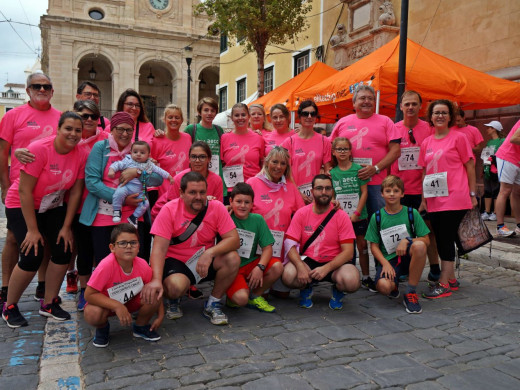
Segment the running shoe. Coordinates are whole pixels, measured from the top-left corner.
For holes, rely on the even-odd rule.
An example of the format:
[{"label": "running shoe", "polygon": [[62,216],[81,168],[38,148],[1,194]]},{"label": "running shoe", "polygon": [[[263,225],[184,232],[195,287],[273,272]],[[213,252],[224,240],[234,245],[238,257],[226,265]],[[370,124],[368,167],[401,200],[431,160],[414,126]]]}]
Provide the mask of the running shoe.
[{"label": "running shoe", "polygon": [[489,219],[487,220],[492,221],[496,221],[497,219],[496,215],[493,211],[493,213],[489,214]]},{"label": "running shoe", "polygon": [[343,307],[342,299],[344,298],[345,294],[344,292],[338,290],[335,285],[332,285],[331,291],[332,293],[331,299],[329,301],[329,307],[333,310],[341,310]]},{"label": "running shoe", "polygon": [[67,286],[66,287],[66,291],[67,293],[76,294],[78,291],[78,272],[79,271],[76,270],[67,272],[66,277]]},{"label": "running shoe", "polygon": [[438,282],[440,278],[440,273],[438,274],[434,273],[431,271],[429,271],[427,278],[429,282],[433,282],[434,284]]},{"label": "running shoe", "polygon": [[262,296],[258,296],[257,298],[251,299],[248,300],[248,307],[256,309],[262,312],[266,312],[269,313],[274,312],[276,308],[268,303]]},{"label": "running shoe", "polygon": [[131,224],[136,228],[138,227],[138,221],[137,217],[133,216],[135,215],[130,215],[127,220],[129,224],[130,223]]},{"label": "running shoe", "polygon": [[367,277],[363,279],[361,283],[363,288],[367,289],[371,292],[377,293],[376,283],[373,281],[371,277]]},{"label": "running shoe", "polygon": [[157,341],[161,339],[161,336],[156,332],[155,331],[150,329],[151,325],[147,324],[148,325],[139,326],[134,323],[132,327],[133,329],[133,333],[134,337],[138,337],[148,341]]},{"label": "running shoe", "polygon": [[171,299],[168,301],[168,305],[166,313],[166,317],[171,320],[180,319],[183,315],[183,313],[180,307],[180,298],[176,298],[178,299]]},{"label": "running shoe", "polygon": [[403,303],[406,309],[406,312],[412,314],[419,314],[423,311],[418,301],[418,298],[417,293],[413,292],[413,293],[404,294],[403,301]]},{"label": "running shoe", "polygon": [[506,227],[505,225],[497,229],[497,236],[502,237],[509,237],[515,235],[515,231],[509,230],[507,226]]},{"label": "running shoe", "polygon": [[118,223],[121,222],[121,210],[114,210],[113,213],[113,221],[114,223]]},{"label": "running shoe", "polygon": [[96,331],[95,336],[93,340],[93,345],[96,347],[100,348],[104,348],[108,346],[109,344],[110,323],[108,321],[105,326],[100,328],[96,328]]},{"label": "running shoe", "polygon": [[192,285],[188,290],[187,294],[189,298],[196,299],[201,299],[205,296],[204,295],[195,285]]},{"label": "running shoe", "polygon": [[34,296],[34,300],[39,301],[42,299],[44,299],[45,293],[45,284],[43,283],[42,285],[38,284],[36,288]]},{"label": "running shoe", "polygon": [[460,282],[456,279],[452,279],[454,280],[448,280],[448,281],[450,288],[451,291],[456,291],[458,290],[460,286]]},{"label": "running shoe", "polygon": [[66,311],[62,309],[59,303],[58,297],[55,297],[50,304],[44,305],[43,300],[42,300],[40,305],[39,314],[46,317],[51,317],[57,320],[62,321],[68,320],[71,318],[70,314]]},{"label": "running shoe", "polygon": [[207,300],[204,304],[203,313],[202,311],[203,316],[209,319],[212,324],[217,325],[228,325],[228,319],[222,310],[222,304],[220,301],[214,302],[209,306]]},{"label": "running shoe", "polygon": [[85,306],[87,302],[86,301],[84,296],[85,292],[85,290],[83,289],[81,289],[78,299],[77,304],[77,310],[81,312],[84,311]]},{"label": "running shoe", "polygon": [[440,282],[435,285],[431,287],[430,291],[426,293],[423,293],[423,297],[429,299],[436,299],[450,296],[453,294],[452,293],[449,287],[449,284],[444,285]]},{"label": "running shoe", "polygon": [[20,312],[18,308],[17,304],[11,304],[3,309],[2,313],[2,317],[7,324],[7,326],[14,329],[15,328],[26,326],[29,325],[27,321]]},{"label": "running shoe", "polygon": [[481,215],[481,219],[484,221],[489,221],[490,219],[490,214],[486,213],[488,212],[483,212]]},{"label": "running shoe", "polygon": [[399,298],[400,296],[400,292],[398,287],[396,286],[394,290],[388,294],[388,298],[395,299]]},{"label": "running shoe", "polygon": [[313,304],[312,299],[313,294],[313,290],[312,286],[309,285],[307,288],[300,290],[299,306],[303,308],[309,309],[312,308]]}]

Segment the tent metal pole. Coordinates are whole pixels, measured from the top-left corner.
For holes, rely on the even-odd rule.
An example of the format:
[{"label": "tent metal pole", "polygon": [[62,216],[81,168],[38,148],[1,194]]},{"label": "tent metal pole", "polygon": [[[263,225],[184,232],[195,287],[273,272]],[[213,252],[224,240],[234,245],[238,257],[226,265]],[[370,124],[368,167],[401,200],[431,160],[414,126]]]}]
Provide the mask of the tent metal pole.
[{"label": "tent metal pole", "polygon": [[403,113],[400,108],[400,103],[401,97],[405,90],[406,80],[406,62],[407,42],[408,16],[409,0],[401,0],[401,12],[399,52],[398,80],[397,85],[397,97],[396,108],[395,123],[403,119]]},{"label": "tent metal pole", "polygon": [[380,107],[380,93],[379,89],[376,93],[376,113],[379,114],[380,109],[379,105]]}]

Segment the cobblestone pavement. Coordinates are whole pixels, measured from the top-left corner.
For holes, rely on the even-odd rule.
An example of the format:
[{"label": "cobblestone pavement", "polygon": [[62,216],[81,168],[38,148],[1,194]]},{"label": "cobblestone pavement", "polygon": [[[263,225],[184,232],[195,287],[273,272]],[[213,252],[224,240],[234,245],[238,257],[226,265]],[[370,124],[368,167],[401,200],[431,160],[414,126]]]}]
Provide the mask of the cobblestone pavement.
[{"label": "cobblestone pavement", "polygon": [[[298,309],[295,292],[289,300],[269,299],[278,310],[270,315],[246,308],[225,310],[230,319],[230,326],[216,327],[201,316],[202,300],[182,300],[184,317],[174,321],[166,319],[159,331],[163,338],[156,344],[132,337],[131,329],[121,327],[115,317],[111,323],[111,341],[107,348],[96,348],[92,345],[93,329],[86,325],[79,313],[70,334],[70,324],[58,324],[58,328],[49,328],[48,321],[37,314],[38,305],[27,293],[19,306],[30,322],[28,327],[13,330],[0,325],[0,341],[2,348],[0,359],[0,389],[68,388],[103,389],[285,389],[464,389],[520,389],[520,273],[502,268],[495,268],[463,260],[460,274],[461,288],[450,297],[433,301],[422,299],[423,313],[419,315],[406,314],[401,299],[394,300],[362,290],[346,297],[343,311],[333,311],[328,308],[331,287],[325,283],[316,288],[311,309]],[[80,352],[67,351],[61,354],[61,364],[50,366],[44,364],[50,353],[44,351],[44,340],[60,335],[78,348]],[[70,365],[78,361],[81,368],[81,382],[76,381]],[[52,371],[58,372],[60,379],[52,386],[44,381]],[[63,293],[65,303],[72,305],[71,297]],[[426,281],[421,281],[418,291],[426,290]],[[206,297],[211,286],[205,285],[203,289]],[[26,292],[34,292],[34,283]]]}]

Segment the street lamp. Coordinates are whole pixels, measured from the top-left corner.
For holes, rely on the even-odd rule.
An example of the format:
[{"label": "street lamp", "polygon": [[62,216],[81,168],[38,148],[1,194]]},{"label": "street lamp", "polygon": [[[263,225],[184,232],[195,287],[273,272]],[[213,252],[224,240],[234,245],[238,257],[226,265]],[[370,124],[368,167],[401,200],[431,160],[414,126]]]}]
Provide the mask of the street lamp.
[{"label": "street lamp", "polygon": [[148,83],[149,85],[153,85],[154,84],[154,80],[155,78],[152,73],[151,68],[150,66],[150,73],[147,77]]},{"label": "street lamp", "polygon": [[190,98],[191,90],[191,71],[192,53],[193,49],[189,46],[184,47],[185,53],[185,57],[188,68],[187,69],[187,123],[189,126],[190,122],[190,102],[191,96]]},{"label": "street lamp", "polygon": [[92,62],[92,66],[90,70],[89,71],[89,76],[91,80],[95,80],[96,78],[97,73],[94,68],[93,64],[93,60]]}]

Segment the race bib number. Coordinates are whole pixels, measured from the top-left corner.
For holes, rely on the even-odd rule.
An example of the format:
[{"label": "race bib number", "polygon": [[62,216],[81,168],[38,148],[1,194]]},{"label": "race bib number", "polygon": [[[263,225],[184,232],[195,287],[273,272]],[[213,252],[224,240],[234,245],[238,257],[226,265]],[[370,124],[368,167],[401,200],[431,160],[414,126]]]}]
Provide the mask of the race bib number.
[{"label": "race bib number", "polygon": [[60,190],[46,195],[42,198],[40,206],[38,213],[43,213],[47,211],[58,207],[63,205],[63,201],[65,193],[65,190]]},{"label": "race bib number", "polygon": [[312,199],[313,198],[311,190],[312,188],[312,183],[308,183],[300,186],[298,188],[301,194],[307,196]]},{"label": "race bib number", "polygon": [[[273,257],[281,257],[281,252],[283,243],[284,235],[284,231],[270,230],[271,234],[272,234],[275,241],[275,242],[272,247],[273,253]],[[256,254],[261,256],[262,252],[262,248],[258,244]]]},{"label": "race bib number", "polygon": [[409,170],[416,170],[421,168],[417,164],[419,157],[420,147],[408,147],[401,149],[401,154],[398,160],[398,166],[400,171]]},{"label": "race bib number", "polygon": [[227,166],[223,168],[223,175],[225,183],[228,188],[230,188],[234,187],[237,183],[242,182],[244,182],[243,170],[243,166],[241,165],[234,165],[230,166]]},{"label": "race bib number", "polygon": [[237,231],[239,235],[240,241],[240,248],[238,249],[238,253],[240,257],[249,258],[251,255],[251,251],[252,249],[255,236],[255,233],[242,229],[237,228]]},{"label": "race bib number", "polygon": [[196,269],[196,266],[199,259],[205,250],[205,247],[201,247],[185,264],[190,270],[195,278],[196,283],[197,283],[203,278],[197,273]]},{"label": "race bib number", "polygon": [[490,146],[485,146],[487,147],[484,147],[481,153],[481,158],[485,163],[489,158],[489,157],[493,155],[495,151],[494,147]]},{"label": "race bib number", "polygon": [[372,158],[366,158],[354,157],[353,160],[354,163],[361,165],[372,165]]},{"label": "race bib number", "polygon": [[116,285],[112,287],[107,290],[110,298],[116,300],[121,303],[125,304],[135,297],[139,295],[143,287],[143,281],[141,277],[138,277]]},{"label": "race bib number", "polygon": [[335,197],[340,204],[342,208],[347,214],[352,215],[357,208],[359,203],[359,195],[357,194],[339,194]]},{"label": "race bib number", "polygon": [[445,197],[449,195],[448,190],[447,176],[447,172],[443,172],[439,173],[431,174],[425,176],[423,182],[423,193],[425,198],[440,197]]},{"label": "race bib number", "polygon": [[219,173],[219,156],[217,155],[212,155],[209,165],[208,170],[218,175]]},{"label": "race bib number", "polygon": [[409,236],[405,223],[400,225],[398,225],[382,230],[381,231],[381,236],[385,249],[388,254],[392,254],[396,252],[396,249],[400,241],[404,239]]},{"label": "race bib number", "polygon": [[99,199],[98,212],[98,214],[113,216],[113,206],[107,201],[103,199]]}]

